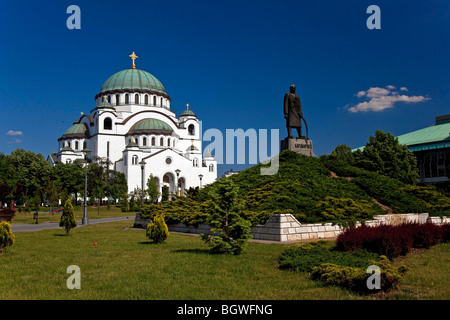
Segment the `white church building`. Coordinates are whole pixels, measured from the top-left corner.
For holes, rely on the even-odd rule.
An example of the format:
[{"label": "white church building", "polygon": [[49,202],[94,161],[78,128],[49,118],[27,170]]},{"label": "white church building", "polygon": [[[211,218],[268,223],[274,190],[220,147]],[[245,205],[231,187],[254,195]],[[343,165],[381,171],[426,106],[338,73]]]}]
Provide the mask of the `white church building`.
[{"label": "white church building", "polygon": [[141,187],[143,176],[145,185],[148,179],[152,174],[161,192],[162,186],[167,186],[172,194],[183,195],[185,190],[191,187],[201,187],[217,180],[217,162],[210,153],[202,154],[202,142],[200,138],[200,123],[195,113],[187,107],[178,117],[171,108],[171,99],[158,79],[148,72],[136,68],[134,60],[138,57],[132,52],[132,67],[115,73],[105,81],[95,99],[95,106],[88,115],[84,114],[58,139],[58,152],[49,157],[52,162],[71,163],[77,159],[84,160],[83,149],[90,149],[89,159],[102,158],[110,163],[110,169],[125,173],[129,192]]}]

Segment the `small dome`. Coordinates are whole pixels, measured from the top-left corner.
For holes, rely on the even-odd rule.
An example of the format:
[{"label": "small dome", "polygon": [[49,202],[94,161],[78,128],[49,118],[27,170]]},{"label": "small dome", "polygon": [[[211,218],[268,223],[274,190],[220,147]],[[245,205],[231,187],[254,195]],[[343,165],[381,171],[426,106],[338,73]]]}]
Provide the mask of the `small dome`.
[{"label": "small dome", "polygon": [[189,146],[186,150],[188,152],[199,151],[198,148],[193,145]]},{"label": "small dome", "polygon": [[123,70],[116,73],[111,76],[106,80],[101,88],[99,95],[108,92],[113,92],[115,91],[126,90],[144,92],[156,92],[161,94],[166,95],[166,92],[163,86],[159,80],[151,74],[145,71],[133,68]]},{"label": "small dome", "polygon": [[161,120],[151,118],[147,118],[139,121],[130,129],[129,134],[136,134],[153,133],[168,134],[172,134],[173,130],[170,125]]},{"label": "small dome", "polygon": [[180,117],[185,116],[192,116],[196,117],[195,113],[191,110],[187,110],[183,111],[180,115]]},{"label": "small dome", "polygon": [[85,124],[83,123],[77,123],[70,127],[62,136],[62,137],[67,138],[84,138],[88,136],[88,130]]}]

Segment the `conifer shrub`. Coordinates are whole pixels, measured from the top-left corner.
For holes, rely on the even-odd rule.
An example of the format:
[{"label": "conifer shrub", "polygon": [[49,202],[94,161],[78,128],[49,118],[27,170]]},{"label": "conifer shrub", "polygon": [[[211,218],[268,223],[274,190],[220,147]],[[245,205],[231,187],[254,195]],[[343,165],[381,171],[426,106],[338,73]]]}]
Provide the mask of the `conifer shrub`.
[{"label": "conifer shrub", "polygon": [[227,178],[218,180],[209,193],[212,203],[212,213],[207,216],[207,224],[211,225],[210,234],[201,234],[201,238],[211,247],[211,251],[215,253],[221,253],[238,255],[241,254],[247,244],[248,239],[253,238],[249,233],[251,229],[251,223],[240,215],[245,203],[239,197],[239,189],[231,179]]},{"label": "conifer shrub", "polygon": [[279,262],[279,269],[308,273],[313,280],[321,281],[328,285],[334,285],[338,286],[362,293],[371,293],[375,291],[369,289],[367,285],[367,281],[371,274],[367,272],[369,266],[374,265],[380,268],[381,291],[387,291],[394,287],[400,282],[406,271],[406,267],[400,266],[397,268],[391,265],[390,261],[385,256],[362,249],[351,251],[338,251],[335,243],[330,241],[315,241],[313,242],[300,243],[288,246],[281,254]]},{"label": "conifer shrub", "polygon": [[[371,276],[367,271],[367,267],[362,268],[339,265],[332,263],[324,263],[314,268],[311,274],[312,279],[322,281],[329,285],[335,285],[350,289],[362,293],[371,293],[375,292],[367,286],[367,279]],[[380,256],[380,260],[374,260],[368,261],[369,265],[374,265],[380,268],[380,290],[384,291],[388,291],[398,285],[408,269],[404,265],[396,268],[392,265],[386,256]]]},{"label": "conifer shrub", "polygon": [[65,203],[63,212],[60,219],[59,226],[64,228],[66,231],[66,235],[68,235],[71,229],[76,227],[77,223],[74,214],[74,209],[71,203],[70,199],[67,199]]},{"label": "conifer shrub", "polygon": [[11,229],[10,223],[9,223],[5,221],[0,221],[0,253],[4,252],[8,246],[12,246],[13,245],[15,240],[15,236]]},{"label": "conifer shrub", "polygon": [[164,215],[160,214],[160,215],[155,216],[152,221],[148,224],[146,232],[146,236],[155,243],[162,243],[168,238],[169,234],[168,228],[166,223],[164,219]]}]

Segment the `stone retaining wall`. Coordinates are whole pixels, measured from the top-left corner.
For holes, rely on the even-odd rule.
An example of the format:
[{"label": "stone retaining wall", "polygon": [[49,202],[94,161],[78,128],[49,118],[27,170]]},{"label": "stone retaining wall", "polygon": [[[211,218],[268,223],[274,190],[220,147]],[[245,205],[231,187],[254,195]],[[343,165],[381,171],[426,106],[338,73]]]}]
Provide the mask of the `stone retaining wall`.
[{"label": "stone retaining wall", "polygon": [[[329,223],[306,224],[302,224],[291,214],[273,214],[264,225],[258,225],[253,227],[250,232],[254,239],[285,242],[300,241],[320,239],[335,238],[343,231],[343,227]],[[430,222],[436,224],[450,223],[450,217],[429,217],[429,213],[409,213],[405,214],[391,214],[374,216],[374,220],[364,221],[367,226],[375,226],[383,224],[395,225],[403,223],[414,223],[412,222],[423,223]],[[204,233],[210,233],[210,225],[202,224],[196,227],[178,223],[180,224],[168,225],[169,231],[178,232],[199,234]],[[141,218],[138,212],[136,215],[134,227],[141,228],[146,228],[149,221]],[[357,226],[362,225],[358,221]]]}]

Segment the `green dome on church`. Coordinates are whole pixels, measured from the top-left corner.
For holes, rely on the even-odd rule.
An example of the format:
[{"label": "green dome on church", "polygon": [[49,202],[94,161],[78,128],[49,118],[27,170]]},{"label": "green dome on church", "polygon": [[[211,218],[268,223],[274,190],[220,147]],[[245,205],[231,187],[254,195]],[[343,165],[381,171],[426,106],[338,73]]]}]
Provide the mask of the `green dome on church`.
[{"label": "green dome on church", "polygon": [[84,137],[88,135],[88,131],[85,125],[86,124],[80,123],[76,124],[75,124],[68,129],[63,135],[63,137]]},{"label": "green dome on church", "polygon": [[163,86],[159,80],[151,74],[145,71],[139,69],[132,68],[120,71],[114,74],[107,79],[102,86],[99,95],[107,92],[122,91],[128,90],[132,91],[145,92],[155,92],[160,93],[166,95],[166,92]]},{"label": "green dome on church", "polygon": [[147,118],[139,121],[131,128],[129,132],[130,134],[151,133],[163,133],[170,134],[174,131],[173,130],[170,125],[169,125],[163,121],[156,119],[151,118]]}]

